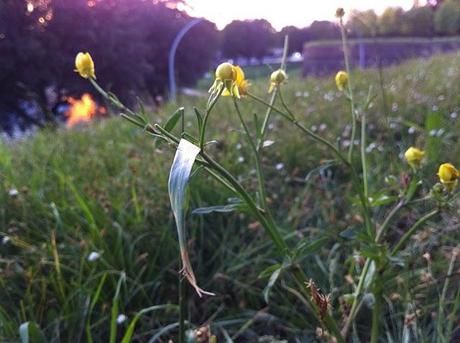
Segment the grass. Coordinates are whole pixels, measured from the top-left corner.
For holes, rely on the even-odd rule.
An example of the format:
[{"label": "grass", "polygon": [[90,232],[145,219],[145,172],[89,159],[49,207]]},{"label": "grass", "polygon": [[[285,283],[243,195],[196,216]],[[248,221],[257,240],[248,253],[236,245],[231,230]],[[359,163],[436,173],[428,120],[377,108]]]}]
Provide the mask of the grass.
[{"label": "grass", "polygon": [[[36,322],[49,342],[119,342],[130,331],[134,342],[165,341],[176,336],[178,324],[178,246],[167,191],[167,177],[174,151],[165,144],[161,145],[118,117],[71,130],[43,131],[20,142],[0,145],[0,287],[0,341],[17,342],[21,323]],[[187,288],[186,314],[192,328],[210,324],[212,332],[227,342],[262,342],[263,335],[306,342],[314,340],[316,324],[292,288],[292,280],[282,275],[270,292],[268,305],[262,295],[268,281],[261,273],[279,262],[275,249],[254,220],[243,213],[215,213],[206,216],[188,215],[189,247],[191,258],[200,286],[216,293],[215,297],[200,299]],[[267,139],[274,142],[263,152],[269,202],[289,246],[304,242],[308,247],[301,251],[300,267],[327,293],[342,294],[352,289],[344,278],[355,265],[353,230],[361,225],[360,218],[345,199],[354,199],[347,177],[339,167],[328,162],[333,158],[328,151],[314,144],[287,123],[274,115]],[[370,191],[374,196],[383,191],[397,191],[384,182],[390,175],[400,180],[409,171],[400,155],[411,145],[426,147],[429,157],[423,170],[427,186],[436,182],[437,164],[447,161],[460,165],[459,122],[455,114],[460,112],[460,55],[453,54],[407,63],[383,71],[383,81],[376,70],[356,71],[354,77],[358,98],[365,98],[370,84],[377,96],[369,112],[370,131],[368,148]],[[440,306],[455,335],[459,325],[454,311],[458,279],[455,273],[444,287],[451,260],[449,253],[458,243],[458,209],[453,209],[424,229],[406,249],[407,261],[385,286],[389,308],[381,340],[402,341],[403,337],[418,337],[422,342],[434,341],[438,324],[433,320]],[[336,90],[332,79],[300,79],[295,71],[282,92],[304,124],[327,138],[341,137],[337,144],[345,149],[349,114],[346,99]],[[257,187],[248,148],[232,110],[231,99],[222,99],[211,118],[208,139],[218,141],[208,146],[208,151],[252,189]],[[202,171],[192,178],[191,209],[227,203],[230,194]],[[186,128],[194,121],[193,106],[204,108],[206,98],[179,97],[178,103],[186,108]],[[365,341],[371,310],[363,308],[353,335]],[[391,227],[395,241],[417,214],[408,211]],[[178,106],[170,103],[150,115],[153,122],[163,122]],[[253,79],[253,92],[266,96],[267,79]],[[242,107],[245,116],[263,115],[263,108],[251,103]],[[383,205],[374,207],[375,215],[384,218],[389,207]],[[404,317],[409,318],[417,310],[417,326],[404,325]],[[313,249],[318,239],[328,242],[322,248]],[[333,307],[348,306],[343,300],[335,299]],[[431,252],[431,261],[428,265],[422,255]]]}]

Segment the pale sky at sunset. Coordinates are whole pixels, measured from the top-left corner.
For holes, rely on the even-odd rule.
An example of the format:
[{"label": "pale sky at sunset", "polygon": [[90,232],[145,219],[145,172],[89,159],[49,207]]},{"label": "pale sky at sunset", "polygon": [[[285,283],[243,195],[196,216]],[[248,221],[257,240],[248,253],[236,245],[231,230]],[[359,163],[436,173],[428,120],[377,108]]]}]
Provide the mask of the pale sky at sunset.
[{"label": "pale sky at sunset", "polygon": [[[393,6],[397,6],[407,9],[412,7],[414,0],[185,0],[192,9],[191,14],[200,17],[204,17],[216,23],[220,30],[227,24],[233,20],[237,19],[241,20],[250,19],[266,19],[271,22],[275,29],[279,30],[283,27],[289,25],[293,25],[301,27],[307,26],[315,20],[334,20],[334,15],[336,7],[342,7],[346,10],[357,9],[363,10],[373,8],[377,13],[381,13],[386,7]],[[418,1],[423,4],[426,1]]]}]

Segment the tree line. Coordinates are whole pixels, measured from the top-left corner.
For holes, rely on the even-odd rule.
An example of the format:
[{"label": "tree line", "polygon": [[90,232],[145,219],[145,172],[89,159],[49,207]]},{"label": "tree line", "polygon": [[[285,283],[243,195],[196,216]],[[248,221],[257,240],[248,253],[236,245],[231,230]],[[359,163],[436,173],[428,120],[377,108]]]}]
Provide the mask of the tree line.
[{"label": "tree line", "polygon": [[[135,102],[135,94],[141,94],[154,100],[167,93],[168,77],[168,53],[173,40],[182,27],[193,19],[186,12],[178,10],[183,0],[1,0],[0,5],[0,117],[0,122],[4,124],[8,113],[13,113],[24,121],[41,125],[48,120],[53,120],[55,107],[62,97],[86,92],[88,85],[73,73],[73,60],[78,51],[90,51],[96,63],[96,74],[101,83],[117,94],[126,102]],[[176,57],[176,77],[179,85],[192,85],[219,60],[239,57],[260,59],[270,53],[271,49],[282,46],[282,41],[286,33],[290,38],[290,52],[302,51],[304,43],[309,41],[340,38],[340,31],[336,22],[316,21],[306,28],[287,26],[277,33],[266,19],[246,21],[235,20],[219,32],[214,24],[206,20],[193,27],[180,44]],[[379,16],[373,11],[352,11],[346,25],[351,37],[400,36],[419,36],[452,35],[460,33],[460,0],[431,1],[425,6],[415,6],[407,11],[397,8],[389,8]],[[35,118],[26,107],[32,102],[37,105],[43,115]]]}]

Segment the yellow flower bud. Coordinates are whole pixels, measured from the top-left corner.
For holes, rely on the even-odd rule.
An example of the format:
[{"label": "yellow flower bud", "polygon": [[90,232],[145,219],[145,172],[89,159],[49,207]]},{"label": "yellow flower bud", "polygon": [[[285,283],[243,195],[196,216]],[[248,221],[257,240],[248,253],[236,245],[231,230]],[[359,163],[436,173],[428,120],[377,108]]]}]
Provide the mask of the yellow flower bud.
[{"label": "yellow flower bud", "polygon": [[457,180],[460,175],[460,172],[450,163],[444,163],[439,166],[439,169],[437,174],[441,182],[446,188],[448,191],[452,191],[455,187],[457,184],[458,180]]},{"label": "yellow flower bud", "polygon": [[223,81],[228,80],[230,80],[235,81],[236,77],[236,74],[233,65],[227,62],[221,64],[217,67],[215,75],[217,80]]},{"label": "yellow flower bud", "polygon": [[341,91],[343,91],[346,87],[348,84],[348,74],[344,71],[340,71],[336,74],[335,79],[335,81],[338,89]]},{"label": "yellow flower bud", "polygon": [[276,86],[278,86],[284,82],[287,78],[287,76],[284,70],[280,69],[279,69],[271,73],[270,80],[270,84],[268,92],[271,93]]},{"label": "yellow flower bud", "polygon": [[75,71],[79,73],[81,77],[86,78],[96,78],[95,74],[95,70],[94,63],[92,59],[90,54],[88,52],[84,53],[83,52],[79,52],[76,57],[75,62]]},{"label": "yellow flower bud", "polygon": [[222,93],[222,96],[235,96],[239,98],[248,94],[249,83],[245,78],[245,76],[243,71],[241,67],[237,66],[232,66],[233,68],[233,72],[235,76],[235,79],[230,89],[230,90],[226,88]]},{"label": "yellow flower bud", "polygon": [[337,8],[335,16],[338,18],[342,18],[345,14],[345,12],[343,8]]},{"label": "yellow flower bud", "polygon": [[414,168],[418,167],[420,164],[425,155],[425,152],[419,149],[412,147],[410,147],[405,153],[404,155],[406,160],[409,164],[411,166]]}]

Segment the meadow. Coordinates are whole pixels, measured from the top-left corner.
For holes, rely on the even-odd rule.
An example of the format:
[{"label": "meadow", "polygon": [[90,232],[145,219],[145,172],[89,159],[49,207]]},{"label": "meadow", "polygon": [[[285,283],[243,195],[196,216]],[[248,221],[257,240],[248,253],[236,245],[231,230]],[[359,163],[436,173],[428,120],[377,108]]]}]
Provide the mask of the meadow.
[{"label": "meadow", "polygon": [[[168,144],[159,142],[121,118],[115,117],[72,129],[44,130],[24,140],[0,144],[0,287],[0,341],[18,342],[21,330],[33,335],[29,342],[166,342],[176,340],[179,324],[179,249],[167,189],[168,174],[175,151]],[[188,285],[184,296],[189,342],[197,341],[195,329],[209,330],[222,342],[298,342],[334,341],[320,333],[318,322],[295,287],[295,281],[285,272],[273,281],[271,272],[283,262],[258,221],[247,213],[223,209],[213,212],[202,208],[232,203],[234,195],[199,168],[191,178],[187,244],[195,274],[202,287],[217,295],[200,299]],[[300,246],[296,265],[326,294],[330,294],[332,313],[346,312],[348,304],[344,294],[352,293],[354,269],[359,269],[366,254],[358,249],[357,237],[363,222],[349,176],[325,147],[315,144],[298,129],[274,113],[268,129],[261,162],[265,172],[267,203],[288,246]],[[393,199],[412,172],[402,156],[409,146],[423,147],[428,155],[418,174],[428,190],[437,182],[436,172],[439,164],[447,161],[459,166],[460,54],[451,54],[424,60],[416,60],[383,70],[353,71],[355,96],[365,100],[370,84],[375,95],[367,111],[368,133],[366,151],[372,213],[379,223],[384,222]],[[384,302],[380,338],[381,342],[454,342],[460,340],[460,298],[457,256],[459,217],[458,198],[451,207],[423,225],[394,260],[396,271],[384,284]],[[334,142],[341,151],[351,145],[349,105],[343,93],[337,90],[333,77],[301,79],[298,70],[291,73],[288,69],[289,80],[283,87],[283,95],[301,122],[312,131]],[[257,191],[257,182],[248,144],[244,137],[230,98],[221,98],[209,120],[207,152],[235,175],[251,191]],[[194,131],[194,107],[205,108],[207,98],[180,96],[176,104],[168,103],[158,110],[146,112],[152,122],[165,122],[178,106],[185,107],[185,130]],[[429,207],[422,199],[415,208],[404,208],[390,227],[384,247],[389,249]],[[372,297],[363,302],[349,336],[351,342],[367,342],[369,338]],[[251,80],[251,91],[266,99],[270,70],[267,66],[266,76]],[[243,98],[240,107],[245,116],[263,115],[265,108]]]}]

